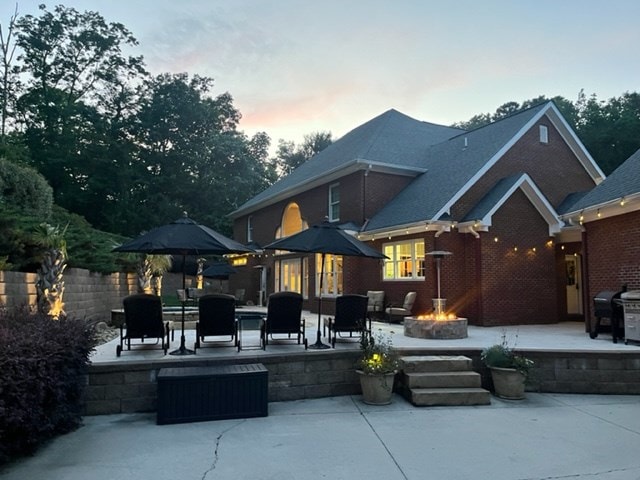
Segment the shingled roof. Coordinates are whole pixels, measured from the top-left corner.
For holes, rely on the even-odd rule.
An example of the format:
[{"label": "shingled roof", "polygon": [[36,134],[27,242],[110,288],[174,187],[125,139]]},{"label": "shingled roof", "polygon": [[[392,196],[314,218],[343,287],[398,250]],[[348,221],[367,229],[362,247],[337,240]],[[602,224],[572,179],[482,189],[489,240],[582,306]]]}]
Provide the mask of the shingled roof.
[{"label": "shingled roof", "polygon": [[324,185],[357,170],[372,168],[381,171],[414,177],[409,185],[364,224],[362,233],[373,234],[391,229],[415,226],[425,222],[436,222],[449,217],[451,206],[490,168],[545,114],[549,117],[584,167],[597,183],[604,175],[552,102],[546,102],[480,128],[470,131],[419,121],[394,110],[390,110],[354,129],[270,187],[247,202],[230,215],[237,218],[320,185]]},{"label": "shingled roof", "polygon": [[365,230],[369,232],[396,226],[412,225],[418,222],[437,221],[449,210],[454,201],[458,199],[470,185],[504,153],[520,135],[528,129],[528,125],[537,119],[549,107],[550,103],[545,103],[475,130],[464,133],[433,146],[427,150],[424,165],[428,172],[418,177],[371,219],[367,224]]},{"label": "shingled roof", "polygon": [[370,165],[403,170],[408,174],[415,175],[424,172],[423,160],[429,147],[461,133],[463,130],[416,120],[395,110],[391,109],[354,129],[271,186],[248,201],[231,214],[232,218],[243,215],[309,187],[315,181],[325,181],[330,174],[349,168],[366,168]]},{"label": "shingled roof", "polygon": [[619,202],[622,198],[640,194],[640,150],[638,150],[605,179],[604,181],[581,197],[573,204],[564,208],[565,215],[570,216],[584,210],[594,208],[614,202]]}]

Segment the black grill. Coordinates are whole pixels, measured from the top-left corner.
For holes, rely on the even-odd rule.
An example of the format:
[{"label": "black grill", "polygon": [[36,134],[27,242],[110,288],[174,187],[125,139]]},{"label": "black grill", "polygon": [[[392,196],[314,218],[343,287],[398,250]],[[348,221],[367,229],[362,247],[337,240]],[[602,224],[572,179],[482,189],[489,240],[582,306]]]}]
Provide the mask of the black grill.
[{"label": "black grill", "polygon": [[[623,307],[620,301],[621,294],[627,289],[619,291],[613,291],[609,290],[600,292],[593,298],[594,314],[596,318],[596,323],[591,325],[590,334],[590,338],[595,339],[599,333],[608,332],[612,334],[613,343],[617,343],[617,340],[624,337],[624,316]],[[602,322],[603,319],[608,319],[608,325]]]}]

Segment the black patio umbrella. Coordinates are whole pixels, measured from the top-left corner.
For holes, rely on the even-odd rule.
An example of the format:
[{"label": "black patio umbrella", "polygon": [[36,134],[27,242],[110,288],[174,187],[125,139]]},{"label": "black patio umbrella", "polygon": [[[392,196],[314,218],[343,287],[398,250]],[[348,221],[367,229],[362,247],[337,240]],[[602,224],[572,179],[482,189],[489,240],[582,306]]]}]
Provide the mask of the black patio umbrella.
[{"label": "black patio umbrella", "polygon": [[237,270],[226,262],[217,262],[203,270],[202,274],[204,277],[217,279],[220,280],[220,287],[222,290],[222,280],[227,280],[231,274],[237,273]]},{"label": "black patio umbrella", "polygon": [[381,259],[387,257],[351,235],[337,225],[325,221],[321,224],[314,225],[309,228],[298,233],[276,241],[264,247],[266,249],[308,253],[322,253],[321,263],[320,286],[320,294],[318,300],[318,314],[317,337],[316,343],[308,347],[317,350],[331,347],[322,343],[320,330],[322,295],[324,271],[324,262],[326,254],[367,257]]},{"label": "black patio umbrella", "polygon": [[[253,250],[203,225],[198,224],[185,213],[183,217],[171,223],[155,228],[128,242],[114,249],[113,252],[134,252],[151,254],[182,255],[182,288],[186,289],[186,282],[185,259],[187,255],[221,255],[233,253],[253,253]],[[186,348],[184,331],[185,321],[185,302],[182,301],[182,332],[180,348],[169,353],[173,355],[183,355],[194,354],[195,352]]]}]

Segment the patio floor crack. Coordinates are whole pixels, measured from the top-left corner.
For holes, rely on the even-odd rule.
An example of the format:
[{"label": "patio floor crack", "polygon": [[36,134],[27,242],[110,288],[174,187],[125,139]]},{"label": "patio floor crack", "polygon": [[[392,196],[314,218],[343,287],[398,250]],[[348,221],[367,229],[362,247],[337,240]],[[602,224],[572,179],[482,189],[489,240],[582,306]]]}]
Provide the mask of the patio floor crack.
[{"label": "patio floor crack", "polygon": [[203,474],[201,478],[202,480],[206,480],[207,476],[214,471],[217,465],[219,458],[219,449],[221,441],[224,435],[228,432],[242,424],[246,422],[246,419],[232,425],[228,428],[224,430],[216,437],[215,446],[213,453],[213,460],[210,466]]}]

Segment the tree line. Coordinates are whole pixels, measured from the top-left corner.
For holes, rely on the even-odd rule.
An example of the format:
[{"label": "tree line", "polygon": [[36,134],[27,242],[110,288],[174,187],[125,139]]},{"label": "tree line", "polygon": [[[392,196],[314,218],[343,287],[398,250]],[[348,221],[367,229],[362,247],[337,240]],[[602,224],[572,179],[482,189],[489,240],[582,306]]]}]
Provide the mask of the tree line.
[{"label": "tree line", "polygon": [[[249,137],[237,128],[242,117],[228,92],[215,95],[213,78],[187,73],[148,74],[142,56],[126,56],[122,51],[136,46],[138,41],[122,23],[108,23],[98,12],[82,12],[60,5],[51,10],[41,4],[38,15],[19,16],[17,10],[4,29],[0,23],[0,156],[15,165],[35,169],[50,186],[54,204],[87,219],[95,228],[129,237],[181,216],[183,211],[201,222],[225,233],[231,233],[227,214],[333,142],[329,131],[307,135],[300,146],[280,139],[275,157],[269,158],[270,138],[264,131]],[[603,170],[608,174],[640,146],[640,97],[634,92],[604,101],[580,92],[576,102],[553,96],[555,103]],[[543,96],[521,102],[507,102],[491,114],[480,114],[455,125],[470,130],[546,100]]]}]

